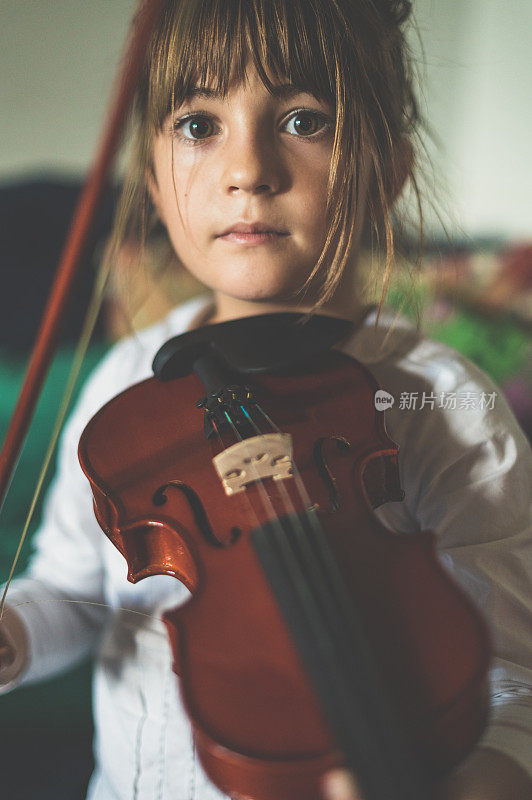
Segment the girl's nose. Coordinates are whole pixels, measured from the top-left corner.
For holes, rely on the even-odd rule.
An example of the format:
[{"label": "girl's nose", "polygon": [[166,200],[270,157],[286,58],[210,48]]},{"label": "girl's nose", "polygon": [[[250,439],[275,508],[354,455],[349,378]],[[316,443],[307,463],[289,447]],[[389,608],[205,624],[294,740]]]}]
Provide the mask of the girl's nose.
[{"label": "girl's nose", "polygon": [[273,143],[264,136],[249,134],[236,137],[231,146],[227,146],[223,155],[225,160],[223,176],[223,187],[226,192],[232,194],[239,192],[254,194],[259,193],[275,193],[279,191],[282,179],[282,165]]}]

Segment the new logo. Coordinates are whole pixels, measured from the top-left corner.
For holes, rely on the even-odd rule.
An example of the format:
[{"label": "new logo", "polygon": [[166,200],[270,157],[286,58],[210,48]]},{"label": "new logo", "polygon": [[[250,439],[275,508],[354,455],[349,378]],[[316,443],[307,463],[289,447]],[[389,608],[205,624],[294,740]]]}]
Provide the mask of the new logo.
[{"label": "new logo", "polygon": [[392,407],[394,403],[394,397],[389,393],[381,389],[376,392],[374,398],[374,404],[376,409],[382,411]]}]

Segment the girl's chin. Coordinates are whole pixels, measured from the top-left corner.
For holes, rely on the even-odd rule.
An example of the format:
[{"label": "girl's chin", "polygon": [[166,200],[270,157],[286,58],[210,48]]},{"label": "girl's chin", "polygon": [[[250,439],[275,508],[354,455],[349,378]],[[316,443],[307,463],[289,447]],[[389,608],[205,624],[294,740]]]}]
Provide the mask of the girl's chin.
[{"label": "girl's chin", "polygon": [[298,281],[294,281],[294,274],[273,276],[269,275],[259,276],[254,270],[246,274],[247,270],[235,276],[230,280],[217,281],[213,288],[217,291],[238,300],[250,302],[277,302],[290,299],[292,301],[304,282],[304,278]]},{"label": "girl's chin", "polygon": [[240,287],[220,287],[218,291],[236,301],[251,303],[273,303],[294,302],[295,289],[290,287],[255,287],[245,290]]}]

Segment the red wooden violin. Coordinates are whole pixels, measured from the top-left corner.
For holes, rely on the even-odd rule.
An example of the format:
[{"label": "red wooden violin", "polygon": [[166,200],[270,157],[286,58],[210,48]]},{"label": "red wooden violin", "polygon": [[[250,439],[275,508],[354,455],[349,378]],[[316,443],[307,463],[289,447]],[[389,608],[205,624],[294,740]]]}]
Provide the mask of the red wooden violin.
[{"label": "red wooden violin", "polygon": [[376,381],[362,365],[332,347],[348,335],[351,323],[317,315],[304,322],[298,314],[271,314],[212,325],[176,337],[162,347],[154,360],[154,377],[129,388],[102,408],[85,428],[79,447],[80,461],[92,487],[97,518],[103,530],[127,560],[130,582],[156,574],[173,575],[191,589],[192,599],[165,614],[177,674],[203,766],[214,783],[228,794],[262,800],[313,800],[320,796],[320,779],[327,770],[343,763],[353,770],[366,800],[428,800],[434,778],[462,759],[480,736],[486,717],[485,686],[489,649],[485,626],[467,598],[442,569],[436,557],[432,534],[398,535],[380,524],[373,510],[384,502],[402,499],[397,466],[397,448],[385,432],[383,412],[375,410]]}]

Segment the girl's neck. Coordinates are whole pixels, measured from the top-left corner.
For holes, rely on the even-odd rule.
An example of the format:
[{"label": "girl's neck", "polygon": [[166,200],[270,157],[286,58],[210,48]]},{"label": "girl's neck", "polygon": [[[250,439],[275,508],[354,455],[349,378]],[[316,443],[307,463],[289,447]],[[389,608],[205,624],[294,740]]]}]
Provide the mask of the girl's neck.
[{"label": "girl's neck", "polygon": [[[204,309],[198,324],[212,324],[248,316],[287,311],[303,313],[311,311],[315,306],[315,297],[309,294],[299,298],[290,298],[275,300],[255,301],[239,299],[219,293],[215,293],[212,304],[208,309]],[[326,303],[319,307],[318,313],[325,314],[355,321],[360,319],[366,307],[359,299],[352,274],[343,276],[333,296]]]},{"label": "girl's neck", "polygon": [[[210,324],[248,316],[287,311],[304,313],[312,310],[313,306],[312,302],[274,302],[248,302],[229,297],[220,298],[215,296],[207,322]],[[360,311],[361,306],[357,303],[343,303],[330,301],[319,308],[318,312],[348,319],[356,317]]]},{"label": "girl's neck", "polygon": [[[306,313],[313,309],[312,303],[266,302],[259,302],[243,301],[226,296],[222,298],[215,296],[211,304],[201,310],[192,323],[191,328],[209,325],[244,317],[286,311],[291,312]],[[358,302],[354,303],[351,298],[350,303],[330,301],[319,308],[317,313],[325,314],[359,322],[363,319],[367,312],[367,307]]]}]

